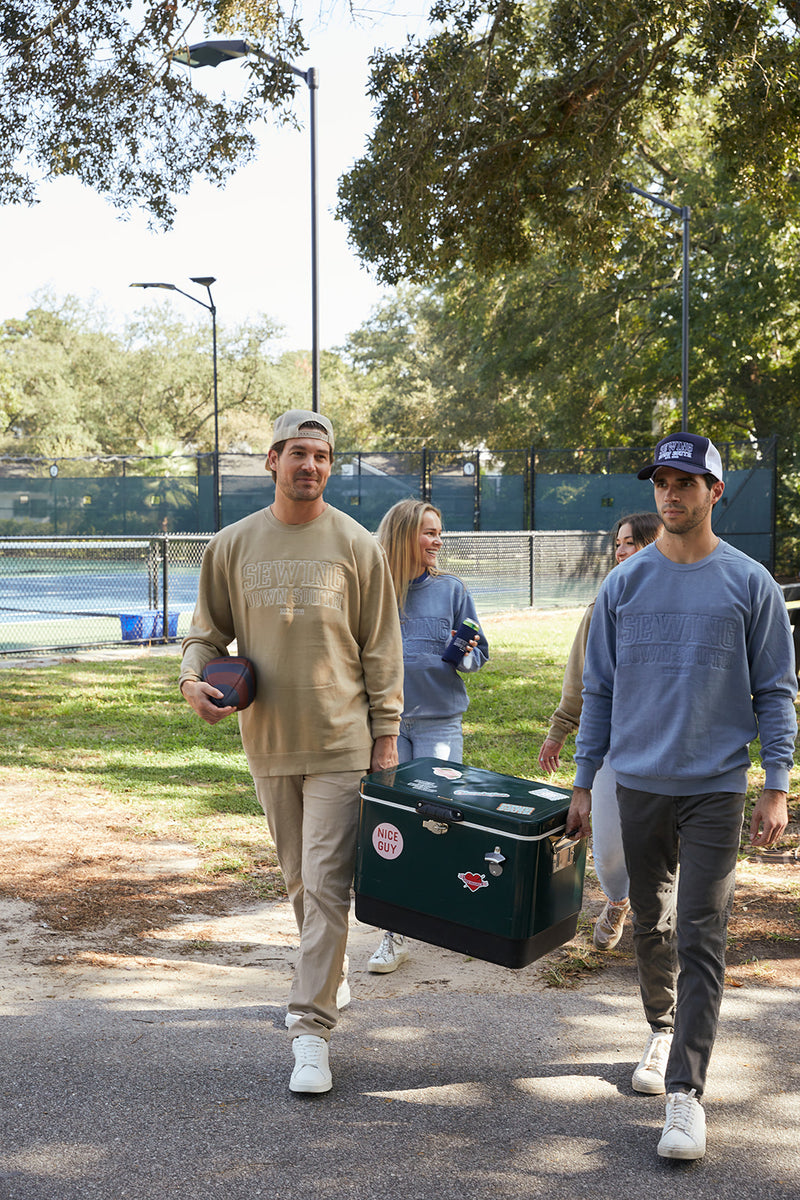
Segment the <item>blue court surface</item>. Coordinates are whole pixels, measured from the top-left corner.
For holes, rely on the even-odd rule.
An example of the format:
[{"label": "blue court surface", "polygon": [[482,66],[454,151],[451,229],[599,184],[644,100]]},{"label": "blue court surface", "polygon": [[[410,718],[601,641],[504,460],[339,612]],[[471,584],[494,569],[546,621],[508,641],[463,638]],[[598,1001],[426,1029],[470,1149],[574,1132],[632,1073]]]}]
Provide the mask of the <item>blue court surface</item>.
[{"label": "blue court surface", "polygon": [[[180,640],[188,630],[196,598],[202,552],[208,538],[123,541],[42,544],[0,542],[0,655],[37,650],[58,650],[134,642],[163,641],[163,613],[168,610],[167,640]],[[577,561],[575,551],[565,556],[564,537],[546,539],[534,565],[526,535],[509,535],[471,545],[458,536],[446,545],[441,564],[444,570],[461,577],[472,595],[479,613],[508,611],[533,606],[540,608],[579,606],[593,598],[606,561],[594,547],[587,557],[583,534],[578,536],[582,557]]]},{"label": "blue court surface", "polygon": [[[80,562],[76,560],[17,559],[13,564],[7,556],[0,561],[0,653],[13,653],[36,649],[74,648],[85,645],[118,644],[124,641],[163,641],[164,582],[160,571],[150,573],[143,565]],[[197,592],[200,566],[171,566],[168,579],[168,632],[171,640],[182,637],[188,628]]]}]

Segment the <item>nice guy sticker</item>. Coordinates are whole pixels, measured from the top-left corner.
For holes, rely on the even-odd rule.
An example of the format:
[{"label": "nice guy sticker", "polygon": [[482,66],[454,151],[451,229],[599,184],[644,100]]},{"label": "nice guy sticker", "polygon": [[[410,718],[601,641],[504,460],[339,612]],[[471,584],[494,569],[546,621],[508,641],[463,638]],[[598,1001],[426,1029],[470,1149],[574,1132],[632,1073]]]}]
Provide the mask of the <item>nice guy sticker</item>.
[{"label": "nice guy sticker", "polygon": [[394,825],[387,823],[383,823],[375,827],[372,837],[373,846],[378,855],[383,858],[389,860],[398,858],[402,852],[404,843],[401,831]]}]

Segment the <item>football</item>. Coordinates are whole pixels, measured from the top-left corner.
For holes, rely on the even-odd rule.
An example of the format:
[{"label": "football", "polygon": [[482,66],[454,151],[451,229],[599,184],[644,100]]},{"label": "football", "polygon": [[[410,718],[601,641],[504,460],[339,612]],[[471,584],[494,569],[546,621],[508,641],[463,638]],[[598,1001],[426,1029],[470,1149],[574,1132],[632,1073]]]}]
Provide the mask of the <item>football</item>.
[{"label": "football", "polygon": [[223,693],[222,697],[209,697],[212,703],[218,707],[232,706],[240,710],[246,709],[252,702],[256,694],[255,674],[253,666],[249,659],[242,657],[223,656],[209,661],[203,669],[201,678]]}]

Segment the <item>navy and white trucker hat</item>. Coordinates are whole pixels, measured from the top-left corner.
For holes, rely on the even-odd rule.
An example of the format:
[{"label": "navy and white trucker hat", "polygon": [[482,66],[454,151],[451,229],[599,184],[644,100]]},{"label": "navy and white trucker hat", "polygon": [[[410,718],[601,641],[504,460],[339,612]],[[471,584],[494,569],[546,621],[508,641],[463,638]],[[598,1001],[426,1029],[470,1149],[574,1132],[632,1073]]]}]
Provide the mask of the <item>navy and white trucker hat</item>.
[{"label": "navy and white trucker hat", "polygon": [[708,438],[698,435],[683,432],[660,439],[655,448],[654,461],[640,470],[636,476],[640,479],[649,479],[660,466],[668,467],[694,474],[711,474],[718,480],[722,479],[722,466],[720,453]]}]

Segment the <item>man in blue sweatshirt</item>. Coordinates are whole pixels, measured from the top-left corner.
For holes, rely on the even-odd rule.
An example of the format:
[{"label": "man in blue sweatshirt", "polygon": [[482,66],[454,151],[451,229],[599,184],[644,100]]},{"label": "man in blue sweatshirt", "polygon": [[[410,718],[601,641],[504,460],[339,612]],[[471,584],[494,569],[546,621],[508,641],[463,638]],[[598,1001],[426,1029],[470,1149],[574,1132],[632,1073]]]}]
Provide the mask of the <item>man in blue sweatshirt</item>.
[{"label": "man in blue sweatshirt", "polygon": [[753,846],[770,847],[787,825],[787,792],[797,726],[794,704],[796,685],[791,632],[781,590],[763,566],[721,541],[712,531],[712,513],[724,490],[720,453],[707,438],[683,432],[660,440],[652,461],[637,476],[652,480],[664,534],[609,574],[598,594],[586,648],[582,715],[575,756],[577,770],[566,832],[576,836],[590,835],[591,783],[606,753],[615,772],[634,921],[634,940],[641,993],[651,1034],[631,1083],[636,1091],[666,1095],[666,1121],[657,1152],[665,1158],[697,1159],[705,1153],[705,1113],[700,1104],[715,1036],[723,988],[727,923],[732,902],[749,764],[749,743],[758,736],[766,779],[752,814],[750,837]]}]

